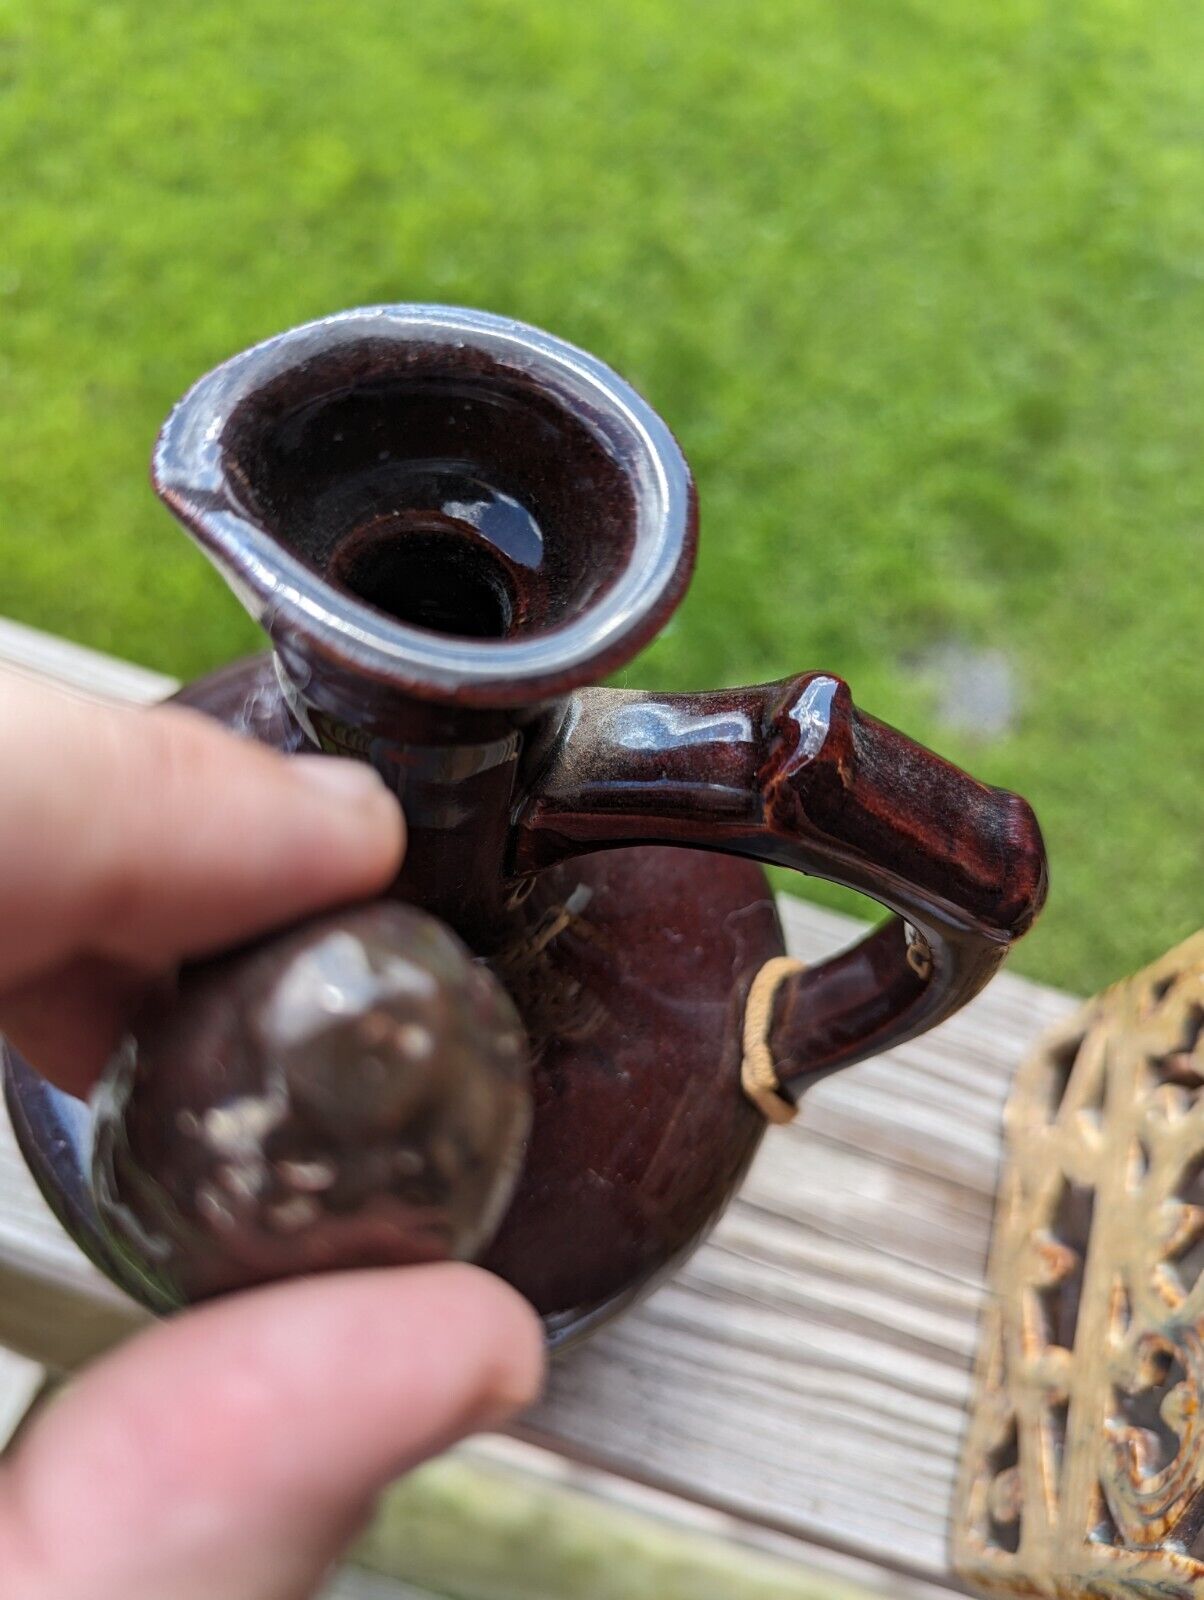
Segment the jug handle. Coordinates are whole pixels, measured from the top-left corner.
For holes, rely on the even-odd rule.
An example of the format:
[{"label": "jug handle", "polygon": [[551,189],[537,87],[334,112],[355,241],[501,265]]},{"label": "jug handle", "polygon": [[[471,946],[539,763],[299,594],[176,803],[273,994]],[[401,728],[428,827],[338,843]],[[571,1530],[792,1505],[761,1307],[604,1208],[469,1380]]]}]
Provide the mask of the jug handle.
[{"label": "jug handle", "polygon": [[773,1003],[768,1040],[783,1097],[790,1101],[815,1078],[894,1046],[942,1021],[979,991],[1000,965],[1013,941],[1028,929],[1046,897],[1047,865],[1040,830],[1028,802],[1007,791],[987,786],[854,706],[847,684],[825,673],[809,673],[773,684],[710,693],[662,695],[606,688],[589,689],[570,698],[561,737],[517,808],[513,866],[521,875],[596,849],[637,844],[680,845],[736,853],[825,878],[872,896],[896,913],[858,944],[783,981]]}]

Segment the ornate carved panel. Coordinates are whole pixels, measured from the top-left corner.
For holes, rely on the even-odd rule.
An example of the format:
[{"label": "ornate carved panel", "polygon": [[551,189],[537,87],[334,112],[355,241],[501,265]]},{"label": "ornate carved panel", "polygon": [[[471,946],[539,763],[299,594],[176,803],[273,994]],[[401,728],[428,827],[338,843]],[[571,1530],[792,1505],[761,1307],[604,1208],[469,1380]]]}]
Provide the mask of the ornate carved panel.
[{"label": "ornate carved panel", "polygon": [[1088,1596],[1180,1600],[1204,1591],[1204,931],[1141,974],[1098,997],[1047,1039],[1021,1067],[1006,1117],[1005,1152],[989,1274],[992,1298],[984,1319],[977,1386],[954,1519],[953,1563],[966,1580],[987,1593],[1067,1599]]}]

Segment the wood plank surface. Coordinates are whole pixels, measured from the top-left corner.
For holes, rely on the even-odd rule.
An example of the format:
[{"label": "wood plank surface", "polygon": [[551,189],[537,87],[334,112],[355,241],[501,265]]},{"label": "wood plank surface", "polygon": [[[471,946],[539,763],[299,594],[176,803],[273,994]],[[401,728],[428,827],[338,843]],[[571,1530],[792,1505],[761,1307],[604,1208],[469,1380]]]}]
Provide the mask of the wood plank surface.
[{"label": "wood plank surface", "polygon": [[45,1385],[45,1373],[41,1364],[0,1347],[0,1454],[2,1454]]},{"label": "wood plank surface", "polygon": [[[556,1362],[547,1398],[521,1425],[520,1436],[569,1457],[723,1511],[805,1548],[898,1596],[947,1584],[947,1519],[968,1393],[1000,1141],[1000,1112],[1015,1065],[1043,1029],[1075,1007],[1074,998],[1007,974],[937,1031],[825,1082],[809,1093],[794,1125],[770,1130],[742,1192],[710,1239],[677,1276],[619,1323]],[[6,1125],[0,1127],[0,1341],[50,1364],[71,1367],[144,1319],[99,1277],[63,1235],[34,1191]],[[168,680],[41,636],[32,655],[27,630],[0,623],[0,660],[29,664],[88,693],[138,701],[159,698]],[[813,961],[858,935],[861,924],[794,898],[781,899],[791,952]]]},{"label": "wood plank surface", "polygon": [[353,1566],[347,1566],[340,1569],[321,1590],[315,1600],[439,1600],[436,1595]]}]

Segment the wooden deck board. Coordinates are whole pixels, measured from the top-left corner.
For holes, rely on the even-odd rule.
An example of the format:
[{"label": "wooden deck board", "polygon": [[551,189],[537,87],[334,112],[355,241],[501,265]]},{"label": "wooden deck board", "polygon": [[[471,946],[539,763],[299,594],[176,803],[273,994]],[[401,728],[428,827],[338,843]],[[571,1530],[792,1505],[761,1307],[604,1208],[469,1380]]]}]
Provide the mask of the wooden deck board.
[{"label": "wooden deck board", "polygon": [[[619,1323],[556,1362],[547,1398],[522,1423],[519,1435],[560,1454],[732,1515],[838,1565],[845,1556],[896,1595],[946,1583],[946,1525],[968,1392],[1000,1144],[1000,1112],[1015,1065],[1038,1035],[1077,1004],[1068,995],[1004,974],[986,993],[937,1031],[817,1086],[793,1126],[770,1131],[742,1192],[712,1236],[678,1275]],[[105,1284],[63,1235],[37,1196],[5,1125],[0,1125],[0,1340],[40,1361],[70,1368],[144,1319],[123,1297]],[[55,676],[84,692],[132,700],[159,698],[170,681],[56,641],[0,622],[0,658]],[[786,897],[780,902],[791,951],[810,961],[857,936],[860,923]]]}]

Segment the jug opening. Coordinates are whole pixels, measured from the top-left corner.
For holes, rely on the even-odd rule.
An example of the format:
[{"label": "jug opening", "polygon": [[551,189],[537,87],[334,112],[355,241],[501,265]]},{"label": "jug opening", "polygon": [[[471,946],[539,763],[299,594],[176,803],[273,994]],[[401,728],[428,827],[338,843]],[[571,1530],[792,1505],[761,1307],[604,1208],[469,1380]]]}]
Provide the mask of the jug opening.
[{"label": "jug opening", "polygon": [[406,624],[430,632],[463,638],[500,639],[509,635],[516,617],[516,586],[506,564],[471,525],[433,510],[409,510],[379,517],[345,537],[332,552],[327,575],[330,580],[372,606]]},{"label": "jug opening", "polygon": [[348,390],[342,370],[352,355],[359,369],[373,371],[372,349],[340,350],[250,397],[229,419],[222,439],[226,476],[265,531],[318,572],[399,621],[443,634],[493,639],[552,630],[582,614],[611,586],[630,561],[636,518],[630,477],[586,421],[517,373],[469,361],[464,352],[450,352],[410,347],[403,373],[370,377]]},{"label": "jug opening", "polygon": [[307,324],[235,356],[194,385],[164,424],[153,459],[154,485],[270,635],[283,671],[298,681],[326,680],[331,661],[387,690],[462,706],[525,707],[616,671],[659,630],[686,590],[696,547],[696,503],[687,466],[664,422],[629,386],[594,358],[525,324],[458,307],[366,307]]}]

